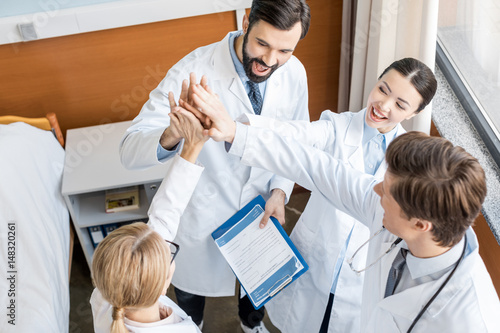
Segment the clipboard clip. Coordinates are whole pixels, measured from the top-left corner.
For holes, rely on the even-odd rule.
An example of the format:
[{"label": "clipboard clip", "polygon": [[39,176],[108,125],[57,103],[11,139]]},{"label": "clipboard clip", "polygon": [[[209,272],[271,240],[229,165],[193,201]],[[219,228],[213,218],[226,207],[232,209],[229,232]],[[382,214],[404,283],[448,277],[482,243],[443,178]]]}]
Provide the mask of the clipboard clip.
[{"label": "clipboard clip", "polygon": [[[292,276],[288,275],[286,275],[281,279],[276,282],[268,291],[269,297],[273,297],[287,285],[292,281]],[[281,284],[272,291],[271,291],[279,282],[283,281]]]}]

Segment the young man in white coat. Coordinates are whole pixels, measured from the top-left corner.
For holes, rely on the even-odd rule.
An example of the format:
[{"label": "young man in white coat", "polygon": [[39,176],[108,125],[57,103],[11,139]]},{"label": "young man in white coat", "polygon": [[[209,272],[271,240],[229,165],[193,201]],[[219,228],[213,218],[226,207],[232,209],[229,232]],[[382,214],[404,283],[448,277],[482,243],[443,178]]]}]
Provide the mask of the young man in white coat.
[{"label": "young man in white coat", "polygon": [[[200,48],[192,52],[171,68],[159,86],[151,92],[150,98],[123,137],[120,147],[120,154],[123,165],[131,169],[141,169],[165,162],[173,156],[182,144],[180,135],[170,126],[168,115],[170,108],[168,92],[181,93],[181,83],[192,71],[199,77],[206,75],[209,79],[207,83],[216,90],[226,105],[231,105],[231,117],[235,118],[244,113],[254,113],[280,119],[308,120],[308,97],[306,73],[304,67],[292,54],[299,40],[305,37],[309,27],[310,17],[309,7],[304,0],[254,0],[249,16],[243,18],[243,31],[231,32],[220,42]],[[257,195],[261,195],[268,199],[266,205],[266,217],[272,215],[284,224],[284,205],[293,187],[293,182],[266,171],[241,165],[236,158],[226,154],[223,143],[208,141],[198,159],[205,167],[205,171],[183,216],[176,240],[183,249],[177,259],[177,270],[172,282],[175,287],[178,303],[198,325],[202,325],[205,296],[234,296],[235,286],[235,277],[210,236],[212,232]],[[265,309],[255,310],[245,296],[238,303],[242,329],[246,332],[267,332],[261,323]]]},{"label": "young man in white coat", "polygon": [[274,172],[295,181],[305,188],[320,193],[335,206],[365,224],[373,236],[363,247],[368,247],[368,259],[359,261],[354,254],[350,259],[352,271],[366,271],[362,303],[361,332],[500,332],[500,303],[488,273],[479,255],[477,239],[471,227],[480,210],[486,194],[485,173],[476,159],[459,147],[454,147],[449,141],[417,132],[406,133],[393,140],[386,153],[387,171],[383,182],[379,183],[374,177],[355,170],[324,152],[304,145],[290,138],[282,138],[270,130],[237,124],[228,117],[223,107],[213,94],[210,96],[196,86],[194,99],[203,112],[212,119],[212,127],[205,132],[215,139],[232,143],[228,152],[241,158],[242,163]]}]

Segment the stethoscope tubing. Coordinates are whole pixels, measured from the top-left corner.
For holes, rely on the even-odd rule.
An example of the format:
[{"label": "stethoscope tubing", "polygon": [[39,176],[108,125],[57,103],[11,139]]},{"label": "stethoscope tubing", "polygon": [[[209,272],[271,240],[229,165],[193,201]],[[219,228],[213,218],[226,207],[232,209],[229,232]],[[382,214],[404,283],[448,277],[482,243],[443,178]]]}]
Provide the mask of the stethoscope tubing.
[{"label": "stethoscope tubing", "polygon": [[[411,332],[424,313],[432,303],[437,297],[447,284],[454,274],[459,265],[465,256],[467,245],[467,236],[465,233],[464,238],[464,246],[460,258],[457,260],[453,269],[446,279],[425,305],[420,311],[415,318],[407,331],[407,333]],[[354,253],[351,258],[347,260],[348,264],[349,264],[351,269],[358,274],[372,267],[378,262],[386,255],[392,251],[402,240],[401,238],[397,238],[385,252],[378,258],[373,262],[362,269],[358,270],[353,267],[353,260],[357,253],[375,237],[383,231],[386,230],[384,226],[379,230],[359,247]]]},{"label": "stethoscope tubing", "polygon": [[418,321],[422,316],[427,309],[437,297],[444,288],[454,274],[459,265],[463,259],[464,258],[467,246],[467,235],[464,235],[464,246],[460,257],[457,261],[454,268],[440,287],[421,310],[415,318],[406,333],[410,333],[413,329]]}]

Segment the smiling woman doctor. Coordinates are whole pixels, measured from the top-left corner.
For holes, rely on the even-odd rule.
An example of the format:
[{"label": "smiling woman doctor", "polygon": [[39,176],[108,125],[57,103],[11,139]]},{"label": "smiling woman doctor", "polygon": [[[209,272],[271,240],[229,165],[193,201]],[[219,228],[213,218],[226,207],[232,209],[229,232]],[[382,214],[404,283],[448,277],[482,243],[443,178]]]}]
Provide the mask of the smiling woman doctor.
[{"label": "smiling woman doctor", "polygon": [[[373,234],[384,226],[383,231],[368,243],[368,261],[357,263],[361,266],[368,263],[363,291],[361,323],[360,332],[500,332],[500,303],[488,273],[479,255],[477,239],[471,227],[480,210],[486,194],[485,173],[476,159],[459,147],[454,147],[449,141],[417,132],[406,133],[393,140],[387,151],[386,160],[389,167],[383,182],[377,184],[376,178],[358,171],[320,150],[302,144],[290,138],[283,138],[272,131],[239,124],[230,119],[215,95],[196,86],[194,97],[198,106],[212,119],[212,127],[204,132],[214,139],[231,143],[229,153],[241,157],[241,163],[265,169],[293,180],[307,189],[320,193],[335,207],[355,217],[367,226]],[[399,285],[394,278],[392,266],[398,261],[404,263],[399,268]],[[394,242],[396,250],[381,256]]]}]

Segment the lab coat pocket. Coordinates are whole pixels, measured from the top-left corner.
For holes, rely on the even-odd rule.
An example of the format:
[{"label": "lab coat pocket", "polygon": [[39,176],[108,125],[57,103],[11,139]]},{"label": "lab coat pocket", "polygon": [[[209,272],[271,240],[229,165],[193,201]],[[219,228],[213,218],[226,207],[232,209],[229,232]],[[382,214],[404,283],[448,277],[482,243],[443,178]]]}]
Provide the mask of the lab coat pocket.
[{"label": "lab coat pocket", "polygon": [[393,333],[402,332],[406,332],[406,329],[401,329],[401,323],[398,322],[393,313],[384,309],[377,305],[374,310],[370,316],[370,320],[367,326],[367,333],[389,332]]}]

